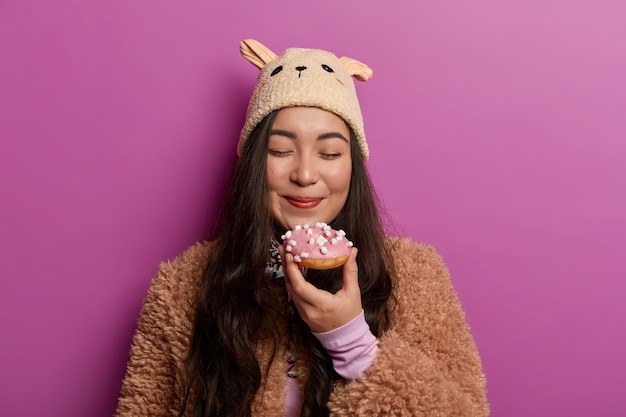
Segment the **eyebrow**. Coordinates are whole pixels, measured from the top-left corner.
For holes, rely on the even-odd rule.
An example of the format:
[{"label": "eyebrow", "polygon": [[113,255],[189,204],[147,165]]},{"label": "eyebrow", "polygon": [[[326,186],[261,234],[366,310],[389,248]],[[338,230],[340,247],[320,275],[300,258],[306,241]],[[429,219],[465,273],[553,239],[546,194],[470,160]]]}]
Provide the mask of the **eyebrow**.
[{"label": "eyebrow", "polygon": [[[317,140],[322,140],[334,138],[338,138],[344,141],[349,143],[349,141],[344,135],[339,132],[328,132],[322,134],[317,137]],[[284,136],[291,139],[296,139],[296,134],[292,132],[279,129],[274,129],[270,131],[270,135],[277,135]]]}]

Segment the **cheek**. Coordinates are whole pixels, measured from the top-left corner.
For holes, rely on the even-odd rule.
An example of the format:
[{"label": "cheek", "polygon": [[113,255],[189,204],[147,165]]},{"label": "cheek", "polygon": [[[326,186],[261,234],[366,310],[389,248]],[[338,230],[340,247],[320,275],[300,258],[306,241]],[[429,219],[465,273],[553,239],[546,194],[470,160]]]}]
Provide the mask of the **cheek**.
[{"label": "cheek", "polygon": [[267,166],[266,174],[266,178],[268,190],[272,191],[273,190],[278,186],[280,177],[280,171],[276,169],[276,166],[268,161]]},{"label": "cheek", "polygon": [[342,166],[335,170],[330,177],[331,187],[337,192],[348,192],[350,184],[351,176],[351,163],[346,165]]}]

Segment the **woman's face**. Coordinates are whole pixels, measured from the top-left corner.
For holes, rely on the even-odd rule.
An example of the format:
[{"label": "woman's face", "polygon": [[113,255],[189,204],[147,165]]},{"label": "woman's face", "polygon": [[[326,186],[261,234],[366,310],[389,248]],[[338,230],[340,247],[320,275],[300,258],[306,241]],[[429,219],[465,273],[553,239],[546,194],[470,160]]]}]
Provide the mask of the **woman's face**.
[{"label": "woman's face", "polygon": [[298,224],[314,224],[318,222],[330,222],[339,214],[345,203],[349,192],[352,164],[350,149],[350,131],[343,119],[330,112],[315,107],[288,107],[280,110],[275,118],[269,138],[267,162],[267,181],[272,215],[277,222],[287,230]]}]

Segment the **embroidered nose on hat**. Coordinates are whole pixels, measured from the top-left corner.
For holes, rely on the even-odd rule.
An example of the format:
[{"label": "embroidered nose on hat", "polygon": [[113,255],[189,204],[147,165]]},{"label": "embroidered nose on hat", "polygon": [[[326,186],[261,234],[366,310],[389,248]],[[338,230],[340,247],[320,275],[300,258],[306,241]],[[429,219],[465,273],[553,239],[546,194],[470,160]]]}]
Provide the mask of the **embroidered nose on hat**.
[{"label": "embroidered nose on hat", "polygon": [[299,77],[301,76],[301,72],[307,69],[307,67],[305,66],[299,66],[295,68],[299,73],[298,76]]},{"label": "embroidered nose on hat", "polygon": [[368,159],[369,153],[365,137],[363,119],[353,79],[368,81],[374,73],[367,65],[348,57],[338,58],[330,52],[318,49],[290,48],[279,56],[257,41],[249,39],[241,42],[240,51],[247,60],[261,70],[247,110],[246,121],[241,132],[238,149],[240,155],[252,131],[261,120],[274,111],[285,107],[300,106],[318,107],[336,114],[348,124],[355,134],[359,148],[364,160]]}]

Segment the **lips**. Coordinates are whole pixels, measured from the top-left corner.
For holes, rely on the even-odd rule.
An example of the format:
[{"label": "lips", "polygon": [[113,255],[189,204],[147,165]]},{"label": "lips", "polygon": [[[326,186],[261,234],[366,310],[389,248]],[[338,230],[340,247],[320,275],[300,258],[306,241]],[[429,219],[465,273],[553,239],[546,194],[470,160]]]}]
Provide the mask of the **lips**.
[{"label": "lips", "polygon": [[316,198],[294,197],[288,196],[284,198],[293,206],[297,208],[304,209],[310,209],[315,207],[323,200],[320,198]]}]

